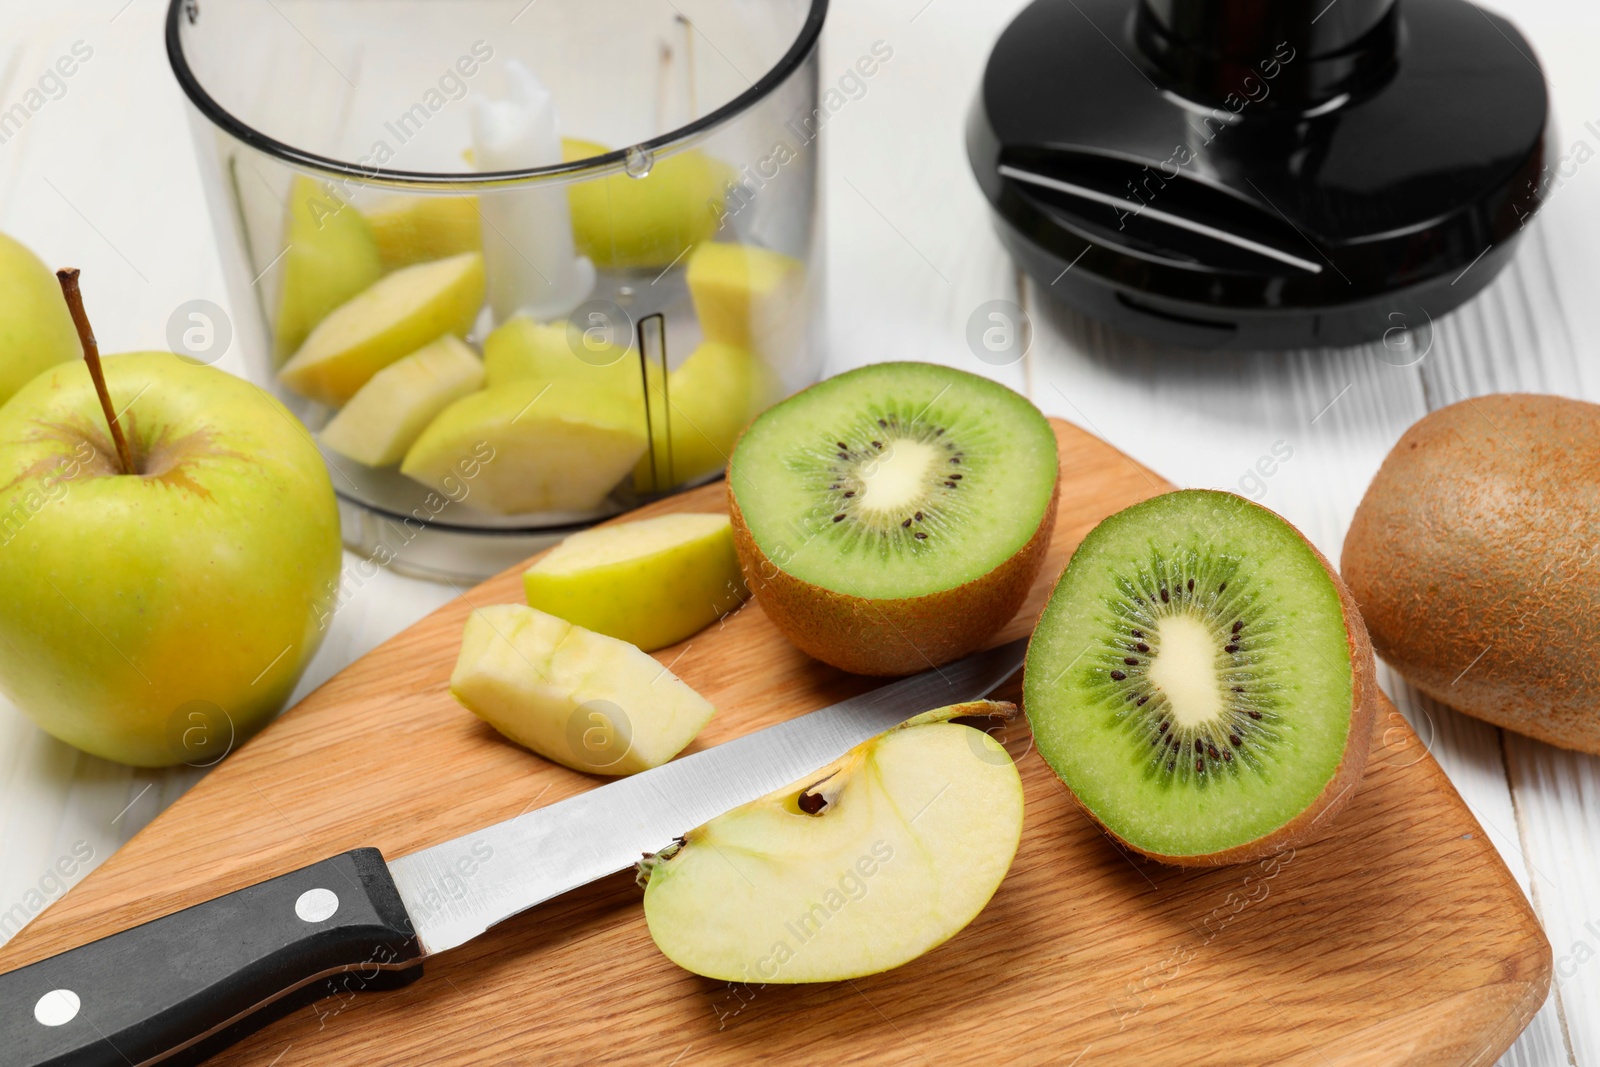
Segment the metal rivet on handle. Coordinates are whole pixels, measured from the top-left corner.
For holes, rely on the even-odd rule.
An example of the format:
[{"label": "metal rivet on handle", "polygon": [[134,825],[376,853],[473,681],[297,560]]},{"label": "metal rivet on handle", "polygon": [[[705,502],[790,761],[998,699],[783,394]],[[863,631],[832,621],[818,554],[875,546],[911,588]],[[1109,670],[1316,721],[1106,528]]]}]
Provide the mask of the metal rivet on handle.
[{"label": "metal rivet on handle", "polygon": [[296,915],[302,920],[309,923],[319,923],[334,915],[339,905],[339,899],[335,893],[325,888],[315,888],[306,891],[300,895],[295,904]]},{"label": "metal rivet on handle", "polygon": [[68,989],[56,989],[43,995],[35,1005],[34,1016],[41,1025],[53,1027],[63,1025],[73,1020],[79,1012],[81,1005],[80,999],[76,993]]}]

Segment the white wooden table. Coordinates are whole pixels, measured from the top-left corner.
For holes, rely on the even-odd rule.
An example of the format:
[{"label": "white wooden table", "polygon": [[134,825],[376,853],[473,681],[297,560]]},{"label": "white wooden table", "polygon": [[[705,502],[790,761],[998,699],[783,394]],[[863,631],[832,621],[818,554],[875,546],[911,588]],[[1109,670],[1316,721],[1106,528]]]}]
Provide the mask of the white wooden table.
[{"label": "white wooden table", "polygon": [[[1521,389],[1600,400],[1600,368],[1593,355],[1600,314],[1600,164],[1575,165],[1531,228],[1513,265],[1478,299],[1437,324],[1427,357],[1406,368],[1381,347],[1275,354],[1184,356],[1121,336],[1054,306],[1013,268],[994,236],[965,159],[961,127],[989,46],[1020,0],[837,0],[825,35],[822,78],[835,79],[880,39],[894,51],[865,92],[832,118],[825,135],[830,372],[882,359],[928,359],[993,373],[1051,413],[1083,425],[1180,485],[1242,489],[1291,519],[1336,560],[1349,519],[1378,463],[1404,429],[1428,410],[1483,392]],[[0,146],[0,226],[55,265],[77,264],[104,351],[164,347],[169,314],[195,297],[229,306],[199,180],[183,99],[168,71],[160,33],[166,0],[75,0],[69,5],[0,0],[0,111],[19,101],[47,67],[81,40],[93,55]],[[1549,1002],[1502,1062],[1515,1065],[1600,1064],[1600,762],[1516,736],[1431,703],[1386,671],[1382,682],[1438,758],[1530,897],[1553,943],[1557,974]],[[0,703],[0,941],[62,894],[191,785],[200,771],[137,771],[75,752]],[[1553,91],[1562,153],[1600,153],[1600,73],[1600,8],[1575,0],[1493,0],[1534,42]],[[380,573],[347,601],[298,691],[299,696],[454,594],[451,588]],[[1032,317],[1029,355],[1008,368],[985,368],[966,347],[967,320],[980,303],[1013,300]],[[1293,454],[1259,485],[1241,480],[1275,445]],[[64,858],[73,876],[53,873]],[[237,352],[221,364],[239,370]]]}]

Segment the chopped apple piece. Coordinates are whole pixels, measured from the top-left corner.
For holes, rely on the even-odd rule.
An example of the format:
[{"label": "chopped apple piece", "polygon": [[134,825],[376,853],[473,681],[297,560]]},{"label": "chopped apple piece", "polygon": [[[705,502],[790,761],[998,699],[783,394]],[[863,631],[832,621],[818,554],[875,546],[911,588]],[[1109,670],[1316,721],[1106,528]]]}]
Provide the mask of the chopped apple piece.
[{"label": "chopped apple piece", "polygon": [[449,404],[484,387],[484,365],[470,347],[452,335],[446,335],[379,371],[322,430],[320,437],[325,446],[366,466],[381,467],[399,463],[424,430]]},{"label": "chopped apple piece", "polygon": [[389,270],[482,249],[482,235],[477,196],[399,196],[390,198],[363,213],[372,231],[384,270]]},{"label": "chopped apple piece", "polygon": [[605,391],[569,390],[558,404],[551,401],[549,383],[520,381],[483,390],[454,402],[430,424],[404,458],[400,472],[475,508],[502,515],[544,511],[585,512],[595,508],[629,471],[647,446],[643,422]]},{"label": "chopped apple piece", "polygon": [[605,526],[573,534],[543,556],[523,575],[528,604],[584,627],[629,642],[648,652],[671,645],[701,630],[738,606],[750,593],[740,574],[729,518],[724,514],[675,514]]},{"label": "chopped apple piece", "polygon": [[[726,186],[735,176],[730,166],[693,148],[659,159],[644,178],[621,174],[569,184],[568,197],[574,240],[579,252],[601,269],[660,268],[674,263],[686,249],[713,236],[720,223]],[[563,139],[563,158],[569,162],[607,153],[604,145],[572,139]]]},{"label": "chopped apple piece", "polygon": [[707,242],[697,246],[687,259],[687,283],[705,338],[741,347],[769,359],[777,359],[789,350],[804,325],[801,321],[803,272],[800,263],[792,257],[752,245]]},{"label": "chopped apple piece", "polygon": [[535,609],[518,605],[494,605],[474,611],[466,624],[460,654],[450,682],[452,696],[504,735],[545,757],[579,771],[624,776],[665,763],[688,745],[714,714],[713,706],[649,655],[623,641],[595,633]]},{"label": "chopped apple piece", "polygon": [[526,380],[574,382],[586,386],[621,390],[637,401],[641,386],[638,353],[603,339],[583,337],[581,355],[570,343],[567,322],[538,323],[522,314],[508,319],[490,333],[484,342],[484,356],[488,382],[491,387],[513,381]]},{"label": "chopped apple piece", "polygon": [[680,367],[670,373],[665,395],[652,387],[653,458],[648,452],[635,467],[634,486],[640,492],[663,491],[725,467],[735,440],[753,417],[777,396],[778,387],[775,375],[745,349],[709,340],[698,347]]},{"label": "chopped apple piece", "polygon": [[382,272],[379,249],[373,233],[360,213],[309,178],[300,176],[292,184],[289,201],[280,293],[274,329],[274,348],[280,362],[298,349],[312,330],[332,311],[378,280]]},{"label": "chopped apple piece", "polygon": [[839,760],[790,786],[717,817],[642,864],[645,918],[655,943],[672,961],[695,973],[719,980],[754,984],[838,981],[889,970],[928,952],[964,928],[985,906],[1007,873],[1020,840],[1024,796],[1017,769],[1001,744],[978,730],[948,721],[956,717],[1014,715],[1014,706],[980,701],[927,712],[856,747]]},{"label": "chopped apple piece", "polygon": [[480,253],[465,254],[404,268],[386,276],[329,314],[311,333],[297,353],[280,371],[281,381],[303,395],[336,407],[344,404],[380,370],[444,334],[467,335],[477,315],[484,293],[484,265]]}]

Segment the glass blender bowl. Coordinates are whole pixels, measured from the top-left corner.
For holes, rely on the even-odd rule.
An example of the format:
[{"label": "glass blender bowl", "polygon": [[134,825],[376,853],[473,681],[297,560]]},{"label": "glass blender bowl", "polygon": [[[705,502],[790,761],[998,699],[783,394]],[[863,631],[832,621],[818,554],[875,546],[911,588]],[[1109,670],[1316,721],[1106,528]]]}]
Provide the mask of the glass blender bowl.
[{"label": "glass blender bowl", "polygon": [[168,58],[187,98],[248,375],[296,414],[318,441],[339,499],[346,545],[401,573],[474,580],[508,567],[573,530],[721,473],[737,433],[763,407],[816,380],[820,371],[821,219],[818,210],[818,40],[827,0],[172,0],[167,23]]}]

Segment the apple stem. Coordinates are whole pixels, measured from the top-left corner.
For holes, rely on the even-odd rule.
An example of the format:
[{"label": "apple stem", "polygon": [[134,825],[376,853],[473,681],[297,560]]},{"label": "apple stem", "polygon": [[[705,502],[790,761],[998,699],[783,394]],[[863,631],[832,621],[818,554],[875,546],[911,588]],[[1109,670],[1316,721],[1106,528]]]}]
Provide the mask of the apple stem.
[{"label": "apple stem", "polygon": [[116,449],[123,473],[128,474],[137,473],[129,446],[123,433],[107,387],[96,340],[84,307],[78,281],[79,269],[67,268],[56,272],[64,296],[76,328],[87,364]]}]

